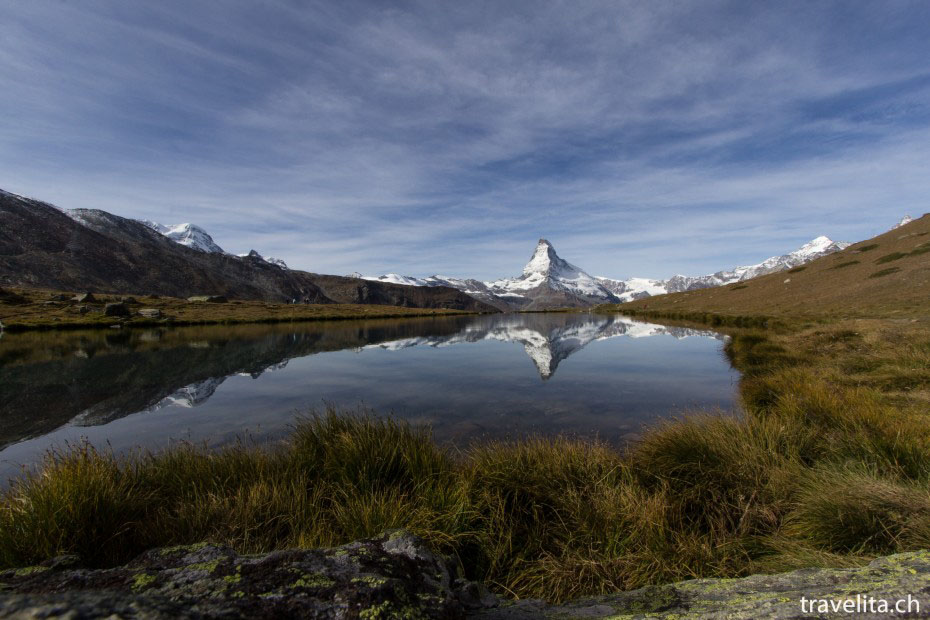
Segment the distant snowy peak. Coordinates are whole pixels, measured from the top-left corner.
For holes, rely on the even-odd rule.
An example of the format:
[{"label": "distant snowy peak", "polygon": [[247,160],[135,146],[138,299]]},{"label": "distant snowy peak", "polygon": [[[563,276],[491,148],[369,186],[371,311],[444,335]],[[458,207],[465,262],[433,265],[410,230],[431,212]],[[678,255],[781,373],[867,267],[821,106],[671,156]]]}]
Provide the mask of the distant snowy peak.
[{"label": "distant snowy peak", "polygon": [[614,295],[593,277],[578,267],[559,257],[551,243],[545,239],[539,239],[536,247],[521,276],[484,283],[492,293],[502,296],[524,296],[536,302],[553,291],[588,302],[607,301],[615,301]]},{"label": "distant snowy peak", "polygon": [[796,267],[815,259],[844,249],[851,244],[843,242],[836,242],[825,236],[819,236],[796,250],[784,255],[771,257],[757,264],[737,267],[702,276],[675,275],[666,280],[652,280],[641,278],[631,278],[627,280],[614,280],[606,278],[598,278],[599,282],[625,302],[661,294],[680,292],[725,285]]},{"label": "distant snowy peak", "polygon": [[899,228],[913,221],[913,218],[909,215],[905,215],[898,223],[894,225],[891,229],[892,230]]},{"label": "distant snowy peak", "polygon": [[215,243],[210,235],[202,228],[193,224],[188,223],[184,223],[172,226],[168,226],[144,219],[142,223],[159,233],[180,244],[195,250],[207,253],[225,253],[223,249]]},{"label": "distant snowy peak", "polygon": [[261,261],[273,265],[287,271],[288,267],[285,261],[272,257],[267,257],[262,255],[253,249],[248,254],[239,254],[238,256],[241,258]]}]

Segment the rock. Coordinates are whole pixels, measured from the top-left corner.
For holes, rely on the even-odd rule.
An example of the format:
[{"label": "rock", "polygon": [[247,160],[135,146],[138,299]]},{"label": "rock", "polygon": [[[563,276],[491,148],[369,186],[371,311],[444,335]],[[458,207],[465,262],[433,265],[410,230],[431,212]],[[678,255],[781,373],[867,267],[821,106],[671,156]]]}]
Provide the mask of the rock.
[{"label": "rock", "polygon": [[82,315],[87,313],[90,311],[89,310],[88,306],[84,305],[77,307],[77,312]]},{"label": "rock", "polygon": [[106,303],[104,310],[104,316],[130,316],[130,312],[127,306],[121,302],[117,302],[115,303]]},{"label": "rock", "polygon": [[138,314],[146,318],[156,319],[161,318],[162,315],[160,309],[152,308],[143,308],[138,311]]},{"label": "rock", "polygon": [[[465,618],[468,602],[473,602],[475,592],[460,593],[450,562],[432,553],[421,540],[402,530],[331,549],[282,551],[256,555],[239,555],[228,547],[207,544],[151,550],[123,567],[108,569],[76,569],[71,558],[58,558],[39,566],[0,572],[0,617],[42,618],[47,617],[93,618],[104,617],[167,619],[192,618]],[[497,603],[486,597],[478,603],[484,605]]]},{"label": "rock", "polygon": [[120,298],[120,301],[126,304],[138,304],[138,302],[135,297],[129,296],[125,296]]},{"label": "rock", "polygon": [[[487,620],[650,618],[754,619],[758,618],[789,619],[839,617],[873,618],[904,617],[925,617],[930,609],[930,551],[919,551],[880,558],[861,568],[847,569],[805,569],[774,575],[758,575],[737,579],[699,579],[661,586],[650,586],[633,591],[585,599],[558,606],[549,606],[541,601],[521,601],[491,610],[475,612],[471,617]],[[898,600],[908,602],[908,596],[913,597],[911,614],[897,613],[893,607]],[[856,614],[828,611],[822,605],[843,605],[846,600]],[[890,601],[891,613],[878,611],[881,601]]]},{"label": "rock", "polygon": [[189,302],[196,302],[219,303],[227,303],[227,297],[220,295],[213,295],[209,296],[196,296],[188,297],[187,300]]},{"label": "rock", "polygon": [[73,296],[72,301],[82,303],[91,303],[96,301],[92,293],[84,293]]},{"label": "rock", "polygon": [[50,302],[51,301],[67,301],[70,299],[67,295],[61,294],[54,294],[49,297]]}]

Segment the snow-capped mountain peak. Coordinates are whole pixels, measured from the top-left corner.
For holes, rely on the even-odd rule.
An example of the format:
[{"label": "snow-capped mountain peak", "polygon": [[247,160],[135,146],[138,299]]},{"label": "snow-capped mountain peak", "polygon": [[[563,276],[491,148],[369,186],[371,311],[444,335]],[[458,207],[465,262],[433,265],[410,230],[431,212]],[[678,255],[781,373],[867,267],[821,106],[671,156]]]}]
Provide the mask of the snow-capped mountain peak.
[{"label": "snow-capped mountain peak", "polygon": [[890,229],[893,230],[903,226],[913,221],[913,218],[909,215],[905,215],[900,221]]},{"label": "snow-capped mountain peak", "polygon": [[789,254],[790,256],[804,257],[822,253],[835,243],[828,236],[820,236],[805,244],[800,248]]},{"label": "snow-capped mountain peak", "polygon": [[237,254],[241,258],[262,261],[278,267],[287,271],[288,267],[285,261],[272,257],[267,257],[260,254],[256,250],[252,249],[248,254]]},{"label": "snow-capped mountain peak", "polygon": [[540,238],[532,256],[527,264],[523,267],[523,275],[528,276],[535,274],[549,275],[554,265],[558,268],[560,264],[569,265],[557,255],[553,246],[547,239]]},{"label": "snow-capped mountain peak", "polygon": [[223,249],[215,243],[210,235],[202,228],[190,223],[184,223],[172,226],[168,226],[145,219],[142,223],[159,233],[180,244],[195,250],[208,253],[225,253]]}]

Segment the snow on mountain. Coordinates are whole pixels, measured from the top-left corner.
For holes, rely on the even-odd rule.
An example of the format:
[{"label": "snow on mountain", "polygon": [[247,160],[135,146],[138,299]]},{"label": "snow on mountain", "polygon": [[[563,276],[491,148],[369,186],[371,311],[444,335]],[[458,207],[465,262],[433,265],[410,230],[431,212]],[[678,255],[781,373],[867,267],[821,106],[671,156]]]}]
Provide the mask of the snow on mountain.
[{"label": "snow on mountain", "polygon": [[[564,292],[574,296],[602,301],[613,301],[613,294],[594,278],[578,267],[559,257],[551,243],[545,239],[539,239],[533,254],[519,277],[501,279],[493,282],[485,283],[492,293],[499,295],[515,295],[539,299],[539,293],[549,290]],[[536,290],[536,295],[529,294]]]},{"label": "snow on mountain", "polygon": [[253,249],[248,254],[238,254],[238,258],[257,260],[265,262],[278,267],[287,271],[288,267],[287,264],[283,260],[272,257],[265,257]]},{"label": "snow on mountain", "polygon": [[913,221],[913,218],[909,215],[905,215],[900,221],[890,229],[893,230],[903,226]]},{"label": "snow on mountain", "polygon": [[666,280],[649,280],[641,278],[631,278],[627,280],[614,280],[607,278],[597,278],[603,285],[608,288],[624,302],[660,294],[679,292],[725,285],[792,268],[803,264],[815,259],[844,249],[851,244],[843,242],[835,242],[825,236],[820,236],[788,254],[771,257],[757,264],[737,267],[702,276],[695,277],[680,275],[676,275]]},{"label": "snow on mountain", "polygon": [[542,309],[548,307],[583,306],[618,300],[613,294],[593,277],[578,267],[559,257],[551,243],[544,239],[540,239],[533,253],[520,276],[483,282],[475,279],[461,279],[438,275],[420,278],[391,273],[379,276],[361,276],[365,279],[414,286],[445,286],[457,289],[478,299],[492,304],[503,309]]},{"label": "snow on mountain", "polygon": [[195,250],[208,253],[225,253],[224,250],[215,243],[210,235],[202,228],[190,223],[184,223],[172,226],[168,226],[147,220],[142,220],[142,223],[159,233],[180,244]]}]

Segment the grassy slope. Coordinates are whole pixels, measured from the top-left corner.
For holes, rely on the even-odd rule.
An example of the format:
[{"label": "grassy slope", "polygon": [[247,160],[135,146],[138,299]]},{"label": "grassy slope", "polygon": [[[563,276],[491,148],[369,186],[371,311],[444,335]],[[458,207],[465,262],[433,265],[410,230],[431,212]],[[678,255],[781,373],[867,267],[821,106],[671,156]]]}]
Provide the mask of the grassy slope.
[{"label": "grassy slope", "polygon": [[[192,303],[182,299],[167,297],[136,297],[138,303],[129,305],[133,315],[129,320],[103,316],[104,303],[118,301],[122,298],[117,295],[94,295],[96,302],[84,304],[68,301],[46,303],[57,291],[6,288],[0,296],[0,321],[7,330],[78,328],[89,327],[107,327],[114,324],[135,325],[163,325],[167,320],[176,325],[206,324],[263,323],[366,318],[383,318],[467,314],[473,313],[454,310],[351,304],[276,304],[257,301],[233,301],[224,304],[208,303]],[[155,308],[162,311],[164,319],[154,320],[141,317],[136,313],[143,308]],[[78,308],[85,304],[90,312],[79,315]],[[75,294],[64,293],[69,299]]]},{"label": "grassy slope", "polygon": [[930,304],[930,215],[925,215],[905,226],[851,246],[843,251],[823,257],[790,271],[771,274],[733,285],[654,297],[610,307],[621,311],[646,310],[653,312],[706,312],[727,315],[756,315],[802,317],[927,317]]}]

